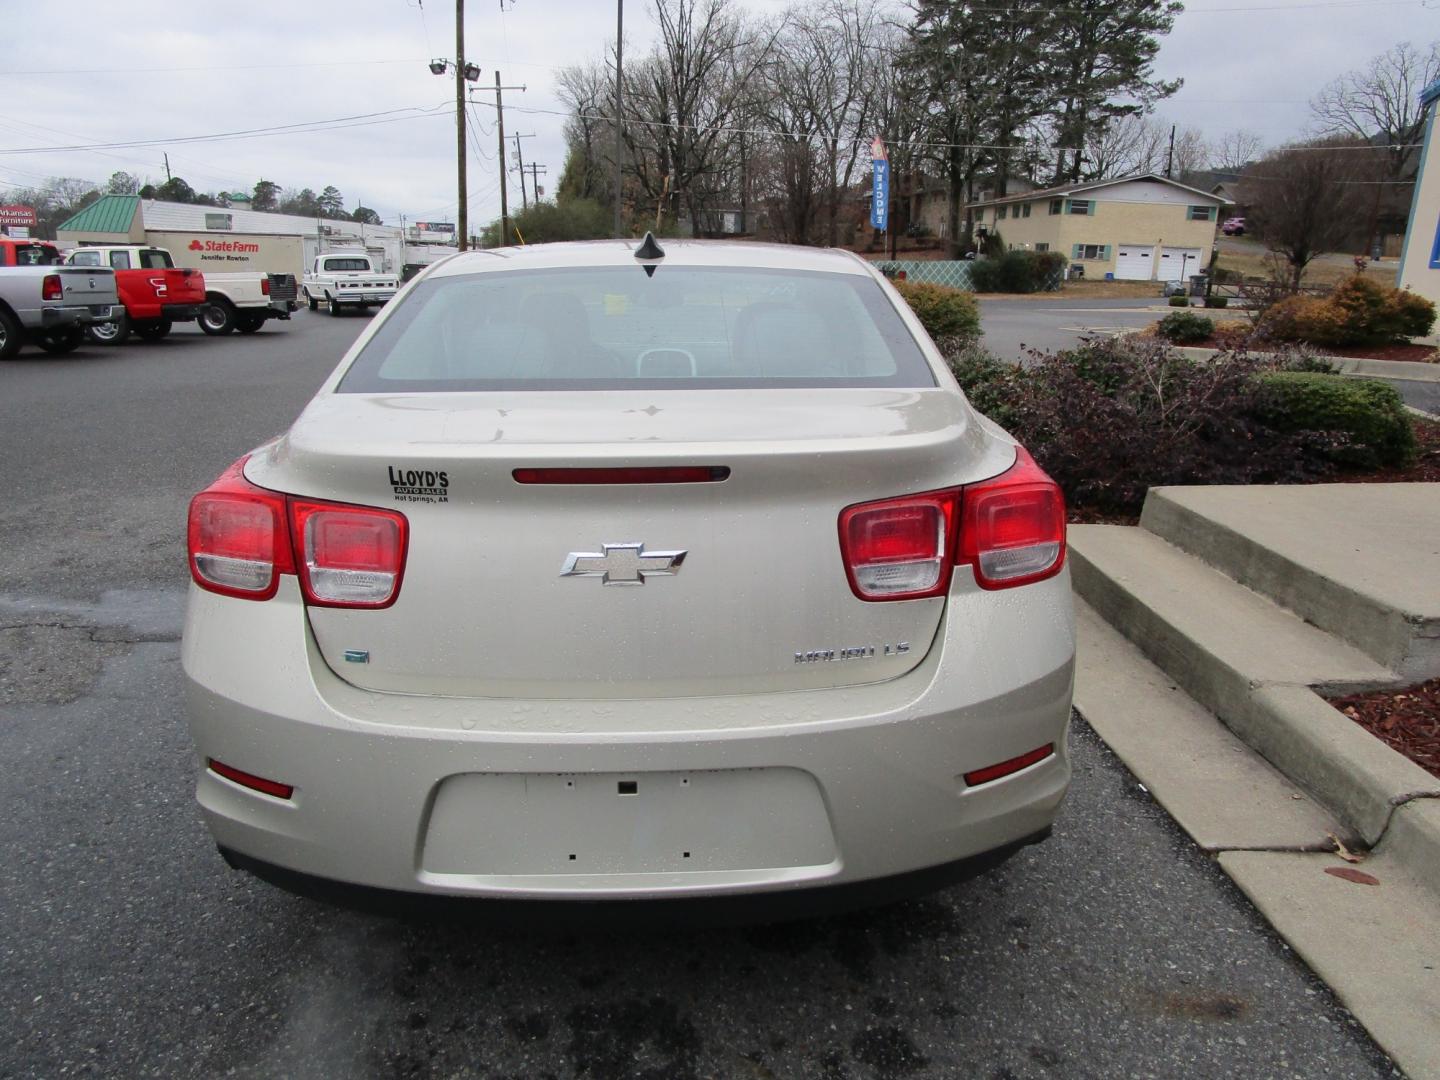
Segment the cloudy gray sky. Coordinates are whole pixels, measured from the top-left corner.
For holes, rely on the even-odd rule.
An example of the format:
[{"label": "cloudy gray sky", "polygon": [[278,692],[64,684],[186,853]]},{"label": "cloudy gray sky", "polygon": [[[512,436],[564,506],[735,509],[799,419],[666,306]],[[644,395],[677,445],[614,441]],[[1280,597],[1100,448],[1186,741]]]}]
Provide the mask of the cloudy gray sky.
[{"label": "cloudy gray sky", "polygon": [[[455,220],[453,81],[432,76],[425,61],[454,53],[454,0],[248,0],[244,3],[161,0],[0,0],[7,40],[0,62],[0,188],[30,185],[59,174],[102,180],[118,169],[163,181],[162,152],[169,151],[171,169],[201,191],[249,189],[260,176],[294,188],[337,185],[352,209],[360,199],[387,220]],[[1297,137],[1307,124],[1307,101],[1324,83],[1404,39],[1420,46],[1440,37],[1440,0],[1190,0],[1158,57],[1158,74],[1186,80],[1180,94],[1160,106],[1161,117],[1214,134],[1245,126],[1273,143]],[[529,87],[506,95],[506,131],[535,134],[523,143],[526,159],[549,167],[545,187],[553,187],[563,163],[562,108],[554,92],[555,69],[601,55],[614,35],[615,0],[467,0],[467,55],[484,69],[479,86],[493,86],[497,68],[506,83]],[[499,214],[494,109],[478,104],[472,112],[479,128],[470,148],[470,220],[483,223]],[[361,116],[352,127],[221,141],[181,142],[186,137],[330,120]],[[626,0],[626,53],[642,52],[654,35],[648,0]],[[155,140],[154,146],[15,154],[16,149]],[[779,14],[786,0],[741,0],[756,13]]]}]

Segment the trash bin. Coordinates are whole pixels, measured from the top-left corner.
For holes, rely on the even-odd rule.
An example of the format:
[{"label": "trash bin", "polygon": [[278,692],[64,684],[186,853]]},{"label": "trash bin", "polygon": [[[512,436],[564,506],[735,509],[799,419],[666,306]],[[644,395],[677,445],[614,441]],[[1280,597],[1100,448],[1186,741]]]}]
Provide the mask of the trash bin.
[{"label": "trash bin", "polygon": [[1209,275],[1202,273],[1189,276],[1189,295],[1192,297],[1203,297],[1206,295]]},{"label": "trash bin", "polygon": [[1110,282],[1115,280],[1115,276],[1113,272],[1106,272],[1104,276],[1104,281]]}]

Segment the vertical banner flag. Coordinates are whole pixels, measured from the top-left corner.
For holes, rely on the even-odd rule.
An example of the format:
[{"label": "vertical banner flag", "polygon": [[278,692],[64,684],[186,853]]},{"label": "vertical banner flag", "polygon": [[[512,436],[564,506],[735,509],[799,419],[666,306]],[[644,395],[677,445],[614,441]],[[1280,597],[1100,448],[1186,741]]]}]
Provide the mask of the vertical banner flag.
[{"label": "vertical banner flag", "polygon": [[871,223],[876,230],[883,230],[887,229],[889,196],[889,167],[887,151],[883,140],[877,135],[872,142],[872,175],[873,181]]}]

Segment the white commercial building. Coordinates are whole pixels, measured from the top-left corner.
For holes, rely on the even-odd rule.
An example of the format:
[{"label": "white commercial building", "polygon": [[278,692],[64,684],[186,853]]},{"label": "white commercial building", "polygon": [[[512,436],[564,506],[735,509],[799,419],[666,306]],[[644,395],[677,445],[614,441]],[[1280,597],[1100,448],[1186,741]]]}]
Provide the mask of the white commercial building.
[{"label": "white commercial building", "polygon": [[142,199],[137,196],[108,195],[89,205],[57,228],[57,241],[63,244],[106,243],[144,243],[168,249],[179,266],[218,272],[249,270],[302,276],[318,253],[339,250],[367,252],[382,272],[403,274],[407,266],[426,265],[454,251],[453,246],[408,243],[402,227],[256,211],[237,207],[223,208]]}]

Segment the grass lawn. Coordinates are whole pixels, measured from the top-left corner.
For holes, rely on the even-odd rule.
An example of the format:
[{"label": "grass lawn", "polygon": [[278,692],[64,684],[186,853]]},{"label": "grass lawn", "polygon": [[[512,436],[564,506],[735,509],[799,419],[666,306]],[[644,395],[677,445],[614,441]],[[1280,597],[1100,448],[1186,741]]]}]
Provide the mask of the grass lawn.
[{"label": "grass lawn", "polygon": [[[1231,239],[1222,243],[1216,266],[1249,277],[1268,278],[1271,272],[1267,249],[1259,243]],[[1332,285],[1355,272],[1351,257],[1340,255],[1327,255],[1317,259],[1307,267],[1303,280],[1304,284],[1313,286]],[[1365,272],[1366,276],[1390,286],[1395,284],[1399,260],[1391,259],[1377,263],[1370,263]]]}]

